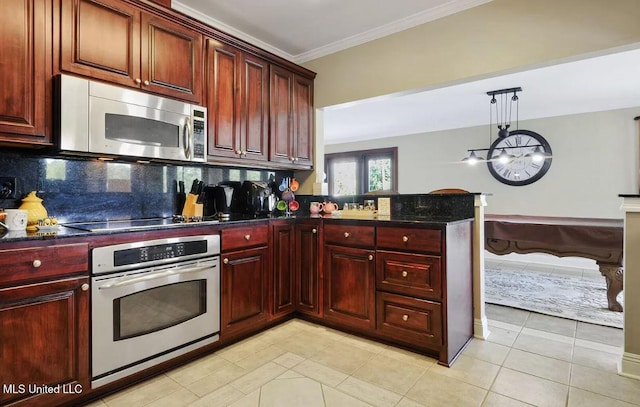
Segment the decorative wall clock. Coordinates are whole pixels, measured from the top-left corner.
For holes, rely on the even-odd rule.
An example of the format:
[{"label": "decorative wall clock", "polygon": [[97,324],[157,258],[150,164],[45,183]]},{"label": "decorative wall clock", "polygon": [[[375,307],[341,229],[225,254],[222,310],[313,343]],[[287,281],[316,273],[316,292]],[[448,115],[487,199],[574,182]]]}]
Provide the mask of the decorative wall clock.
[{"label": "decorative wall clock", "polygon": [[547,140],[538,133],[527,130],[513,130],[505,137],[500,137],[491,144],[487,156],[487,163],[490,173],[499,181],[508,185],[519,186],[527,185],[537,181],[547,173],[552,163],[552,152],[551,147]]}]

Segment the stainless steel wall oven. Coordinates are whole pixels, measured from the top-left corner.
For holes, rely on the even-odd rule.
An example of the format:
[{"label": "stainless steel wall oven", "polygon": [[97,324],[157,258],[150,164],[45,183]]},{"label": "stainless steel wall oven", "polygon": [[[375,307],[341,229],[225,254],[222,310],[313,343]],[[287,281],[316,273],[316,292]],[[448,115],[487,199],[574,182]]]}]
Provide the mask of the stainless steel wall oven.
[{"label": "stainless steel wall oven", "polygon": [[202,235],[122,244],[95,248],[92,253],[92,387],[98,387],[218,340],[220,327],[220,272],[219,267],[220,237],[216,235]]}]

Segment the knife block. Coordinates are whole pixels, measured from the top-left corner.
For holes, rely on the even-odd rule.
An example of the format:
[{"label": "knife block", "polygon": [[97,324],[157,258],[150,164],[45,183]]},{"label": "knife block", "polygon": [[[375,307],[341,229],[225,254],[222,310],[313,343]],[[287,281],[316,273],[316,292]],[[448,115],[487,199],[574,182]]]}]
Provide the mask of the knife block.
[{"label": "knife block", "polygon": [[188,194],[186,198],[184,207],[183,208],[182,215],[187,218],[192,217],[203,217],[203,204],[197,203],[198,195]]}]

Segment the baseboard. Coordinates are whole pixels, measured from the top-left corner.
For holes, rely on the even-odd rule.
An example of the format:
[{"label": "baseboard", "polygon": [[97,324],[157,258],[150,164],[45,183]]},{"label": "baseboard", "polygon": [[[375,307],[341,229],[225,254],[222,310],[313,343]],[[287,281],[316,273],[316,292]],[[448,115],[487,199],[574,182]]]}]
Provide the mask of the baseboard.
[{"label": "baseboard", "polygon": [[485,340],[489,337],[490,333],[489,329],[488,324],[487,318],[483,316],[483,318],[481,319],[475,318],[474,321],[474,337],[480,339]]},{"label": "baseboard", "polygon": [[638,380],[640,380],[640,355],[626,352],[623,355],[618,367],[618,373],[622,376]]}]

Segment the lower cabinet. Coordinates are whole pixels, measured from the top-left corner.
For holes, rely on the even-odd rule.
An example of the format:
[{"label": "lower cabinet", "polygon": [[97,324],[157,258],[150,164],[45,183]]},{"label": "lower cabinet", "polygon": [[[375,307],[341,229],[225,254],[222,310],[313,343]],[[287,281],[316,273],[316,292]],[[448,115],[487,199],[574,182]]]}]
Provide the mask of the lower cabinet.
[{"label": "lower cabinet", "polygon": [[90,388],[89,343],[89,277],[62,279],[40,283],[0,289],[0,381],[3,387],[0,393],[0,405],[50,406],[59,404],[72,399]]},{"label": "lower cabinet", "polygon": [[227,338],[238,334],[247,333],[258,329],[268,321],[268,293],[267,274],[268,266],[267,262],[268,256],[268,247],[260,247],[236,252],[223,253],[222,258],[221,281],[222,297],[221,312],[221,338]]},{"label": "lower cabinet", "polygon": [[375,329],[375,272],[374,251],[360,248],[324,245],[324,319],[349,327],[370,330]]},{"label": "lower cabinet", "polygon": [[320,275],[319,271],[321,267],[321,242],[322,228],[320,222],[309,221],[311,222],[300,222],[296,224],[295,233],[295,243],[296,293],[296,307],[297,311],[307,315],[319,316],[321,311],[320,302]]},{"label": "lower cabinet", "polygon": [[273,257],[272,288],[271,293],[272,297],[272,317],[278,317],[295,312],[295,270],[294,266],[295,262],[294,254],[295,242],[295,231],[296,225],[292,222],[288,220],[276,221],[272,223],[272,251]]}]

